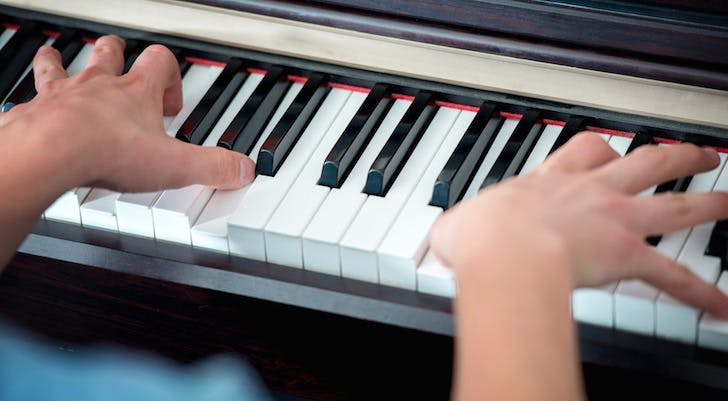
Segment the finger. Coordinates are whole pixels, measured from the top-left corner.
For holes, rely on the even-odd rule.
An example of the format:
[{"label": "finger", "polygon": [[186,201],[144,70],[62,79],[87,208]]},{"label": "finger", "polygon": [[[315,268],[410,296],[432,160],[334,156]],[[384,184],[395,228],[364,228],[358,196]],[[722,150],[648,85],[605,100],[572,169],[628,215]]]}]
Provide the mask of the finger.
[{"label": "finger", "polygon": [[616,190],[631,194],[635,194],[649,187],[678,178],[692,175],[712,169],[718,166],[720,162],[720,157],[714,149],[708,148],[701,148],[691,144],[681,144],[665,146],[649,145],[642,146],[620,160],[602,167],[595,173]]},{"label": "finger", "polygon": [[642,272],[637,274],[636,278],[640,278],[677,299],[696,308],[703,310],[722,318],[728,318],[728,297],[714,285],[705,281],[697,276],[684,266],[668,258],[649,248],[645,247],[643,257]]},{"label": "finger", "polygon": [[61,55],[59,51],[49,46],[41,46],[37,52],[33,60],[33,70],[36,90],[40,92],[44,91],[47,83],[53,81],[60,79],[67,78],[68,74],[62,65]]},{"label": "finger", "polygon": [[710,221],[728,219],[728,193],[722,192],[710,192],[706,193],[665,193],[653,196],[636,197],[633,201],[633,214],[630,219],[633,229],[646,236],[663,234]]},{"label": "finger", "polygon": [[178,113],[182,106],[182,89],[181,76],[178,63],[175,57],[170,50],[161,45],[153,45],[146,48],[137,58],[127,75],[132,79],[137,79],[145,83],[151,92],[152,96],[162,101],[164,115],[172,115]]},{"label": "finger", "polygon": [[94,47],[89,57],[85,70],[93,71],[97,73],[112,75],[120,75],[123,69],[124,61],[124,54],[125,44],[124,40],[117,36],[113,35],[107,35],[101,37],[96,40]]},{"label": "finger", "polygon": [[619,157],[619,154],[610,147],[603,138],[597,134],[590,132],[582,132],[572,138],[543,162],[542,168],[571,172],[588,170],[602,165]]},{"label": "finger", "polygon": [[164,184],[173,187],[180,187],[195,184],[200,184],[214,187],[220,189],[237,189],[251,182],[255,175],[255,163],[244,154],[217,147],[205,147],[189,144],[175,140],[170,142],[169,150],[170,162],[169,167],[180,171],[170,177],[171,181]]}]

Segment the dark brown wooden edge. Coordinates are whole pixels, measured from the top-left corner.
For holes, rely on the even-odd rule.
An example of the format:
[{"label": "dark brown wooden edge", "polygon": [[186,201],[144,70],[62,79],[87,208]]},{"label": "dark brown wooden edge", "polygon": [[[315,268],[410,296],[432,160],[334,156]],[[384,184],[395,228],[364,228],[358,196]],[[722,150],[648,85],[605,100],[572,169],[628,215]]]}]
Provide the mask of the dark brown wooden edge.
[{"label": "dark brown wooden edge", "polygon": [[41,221],[20,247],[19,252],[170,282],[202,288],[366,320],[443,335],[454,335],[450,300],[419,293],[252,260],[141,238],[50,221]]},{"label": "dark brown wooden edge", "polygon": [[[351,2],[337,0],[314,2],[280,0],[261,2],[253,0],[195,0],[191,2],[242,11],[427,43],[619,74],[724,90],[728,90],[728,75],[725,68],[728,62],[728,22],[722,18],[713,24],[668,20],[663,17],[654,17],[600,9],[584,9],[562,4],[543,4],[519,0],[499,2],[466,0],[432,1],[409,0],[390,2],[360,0]],[[694,13],[685,12],[699,22]],[[705,16],[708,21],[720,18]]]},{"label": "dark brown wooden edge", "polygon": [[[373,322],[386,325],[446,336],[454,336],[453,318],[450,300],[418,293],[252,260],[244,259],[167,243],[51,221],[40,221],[18,251],[27,255],[55,260],[157,280],[162,282],[195,287],[285,305]],[[578,323],[580,355],[582,362],[611,367],[728,390],[728,353],[721,352]]]}]

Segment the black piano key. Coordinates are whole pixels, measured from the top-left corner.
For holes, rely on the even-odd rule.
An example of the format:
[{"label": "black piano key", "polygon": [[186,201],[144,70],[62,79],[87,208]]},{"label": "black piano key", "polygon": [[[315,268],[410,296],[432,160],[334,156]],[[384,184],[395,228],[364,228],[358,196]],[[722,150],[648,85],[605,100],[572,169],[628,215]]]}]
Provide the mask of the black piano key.
[{"label": "black piano key", "polygon": [[22,74],[31,62],[38,49],[47,39],[47,38],[36,23],[24,23],[3,47],[0,51],[0,99],[6,98],[16,82],[21,78]]},{"label": "black piano key", "polygon": [[256,173],[271,176],[275,174],[300,136],[306,128],[323,100],[330,90],[326,84],[329,77],[316,73],[311,75],[270,134],[264,141],[259,153],[256,168]]},{"label": "black piano key", "polygon": [[318,184],[336,188],[340,187],[358,158],[369,142],[389,110],[394,100],[386,96],[389,90],[389,86],[384,84],[377,84],[371,90],[353,118],[324,161],[320,178]]},{"label": "black piano key", "polygon": [[[692,179],[692,176],[687,176],[666,182],[657,186],[654,193],[657,194],[668,192],[685,192],[687,189]],[[649,236],[646,240],[649,245],[655,246],[661,241],[662,236],[658,235],[656,236]]]},{"label": "black piano key", "polygon": [[218,146],[237,151],[249,155],[271,118],[291,84],[287,78],[284,69],[279,67],[274,67],[269,70],[227,128],[218,142]]},{"label": "black piano key", "polygon": [[[65,29],[60,32],[59,37],[54,40],[52,47],[60,51],[63,68],[67,68],[68,66],[76,56],[84,44],[80,39],[80,34],[75,30],[69,29]],[[14,106],[19,104],[26,103],[36,96],[37,92],[35,86],[35,80],[32,68],[19,82],[5,100],[2,107],[3,112],[7,111]]]},{"label": "black piano key", "polygon": [[519,173],[528,156],[533,148],[545,125],[538,122],[540,112],[536,110],[530,110],[524,114],[511,135],[508,141],[481,185],[481,189],[494,184]]},{"label": "black piano key", "polygon": [[468,185],[476,171],[476,167],[481,163],[485,155],[489,150],[505,119],[492,117],[498,107],[494,104],[486,102],[483,103],[439,175],[433,187],[433,195],[429,204],[447,209],[452,206],[462,198]]},{"label": "black piano key", "polygon": [[[175,57],[177,59],[180,71],[180,74],[183,78],[191,64],[189,61],[187,61],[182,50],[174,47],[170,47],[169,49]],[[141,53],[144,49],[140,46]]]},{"label": "black piano key", "polygon": [[371,195],[384,196],[409,156],[419,141],[430,122],[434,116],[436,107],[429,104],[433,96],[428,92],[420,92],[412,102],[406,112],[370,168],[363,192]]},{"label": "black piano key", "polygon": [[248,76],[248,74],[240,72],[244,65],[243,61],[239,59],[231,59],[226,65],[222,72],[218,76],[200,101],[177,131],[176,136],[178,139],[195,144],[201,145],[219,118],[222,112],[225,110]]},{"label": "black piano key", "polygon": [[716,223],[712,231],[711,235],[705,254],[711,256],[719,257],[721,261],[722,270],[728,270],[728,220],[721,220]]},{"label": "black piano key", "polygon": [[575,135],[583,130],[585,126],[585,119],[582,117],[570,117],[566,122],[564,126],[560,132],[558,137],[554,144],[549,152],[550,155],[559,148]]},{"label": "black piano key", "polygon": [[653,136],[642,132],[638,132],[633,139],[628,148],[626,153],[628,154],[637,148],[641,146],[653,143]]},{"label": "black piano key", "polygon": [[127,40],[124,52],[124,57],[125,61],[122,70],[122,74],[126,74],[132,67],[136,60],[143,50],[142,45],[136,40]]}]

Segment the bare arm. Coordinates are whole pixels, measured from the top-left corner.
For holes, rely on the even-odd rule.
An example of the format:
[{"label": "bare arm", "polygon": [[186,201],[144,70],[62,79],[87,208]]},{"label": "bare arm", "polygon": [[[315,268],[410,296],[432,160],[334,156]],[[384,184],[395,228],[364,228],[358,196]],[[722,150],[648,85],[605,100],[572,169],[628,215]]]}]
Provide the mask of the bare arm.
[{"label": "bare arm", "polygon": [[182,106],[181,78],[175,58],[165,47],[151,46],[140,55],[128,74],[122,75],[124,42],[116,36],[106,36],[98,40],[85,70],[70,79],[61,65],[59,52],[49,47],[41,48],[33,62],[38,94],[33,101],[16,107],[0,116],[0,131],[3,141],[0,152],[3,167],[0,172],[0,269],[4,266],[45,208],[63,192],[77,186],[96,186],[130,192],[139,192],[184,186],[196,183],[223,188],[238,188],[251,180],[254,174],[252,161],[242,154],[217,148],[206,148],[182,143],[167,136],[163,128],[162,115],[176,114]]},{"label": "bare arm", "polygon": [[572,400],[583,398],[574,327],[570,315],[570,296],[573,288],[599,285],[625,278],[642,279],[686,302],[728,319],[728,298],[710,284],[704,282],[684,267],[652,250],[643,240],[647,236],[669,232],[704,222],[728,217],[728,193],[665,194],[648,197],[636,196],[642,190],[671,179],[713,169],[718,163],[718,155],[712,150],[685,144],[666,147],[647,146],[621,158],[597,135],[583,134],[574,138],[534,171],[484,190],[474,199],[461,203],[444,215],[433,229],[431,243],[437,255],[455,269],[458,291],[455,307],[457,324],[455,399]]}]

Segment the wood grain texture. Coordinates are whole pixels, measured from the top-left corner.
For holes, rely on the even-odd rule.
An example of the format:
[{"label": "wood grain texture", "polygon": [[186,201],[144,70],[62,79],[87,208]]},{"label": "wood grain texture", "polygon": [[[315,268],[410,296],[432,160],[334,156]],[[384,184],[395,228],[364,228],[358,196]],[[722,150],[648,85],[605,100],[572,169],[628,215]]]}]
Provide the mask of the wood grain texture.
[{"label": "wood grain texture", "polygon": [[245,359],[256,368],[271,391],[315,400],[416,399],[448,399],[452,364],[452,338],[414,331],[182,285],[45,258],[18,254],[0,279],[0,313],[25,327],[45,335],[51,343],[69,351],[90,344],[116,344],[162,355],[183,363],[192,363],[206,357],[221,354],[231,354]]},{"label": "wood grain texture", "polygon": [[[125,28],[129,31],[143,30],[148,38],[150,32],[203,41],[232,48],[231,55],[240,50],[263,52],[296,60],[320,62],[352,69],[430,81],[472,89],[497,92],[506,96],[532,97],[547,101],[717,127],[728,128],[728,91],[641,78],[631,75],[624,75],[500,55],[493,52],[476,51],[313,24],[179,1],[141,0],[108,0],[102,3],[77,0],[67,0],[61,4],[52,0],[0,0],[0,4],[19,6],[38,11]],[[645,73],[660,68],[661,64],[636,62],[633,67]],[[11,14],[24,13],[22,9],[2,8],[0,12]],[[712,73],[720,78],[728,73]],[[457,40],[458,33],[447,37]],[[268,6],[276,1],[261,3]],[[627,59],[623,65],[631,65]]]},{"label": "wood grain texture", "polygon": [[621,74],[701,86],[726,89],[724,67],[728,62],[728,17],[665,7],[653,7],[624,2],[601,1],[537,2],[516,0],[502,1],[449,0],[445,1],[402,0],[386,2],[371,0],[327,0],[310,2],[283,0],[260,2],[253,0],[191,0],[190,2],[243,11],[441,45]]}]

